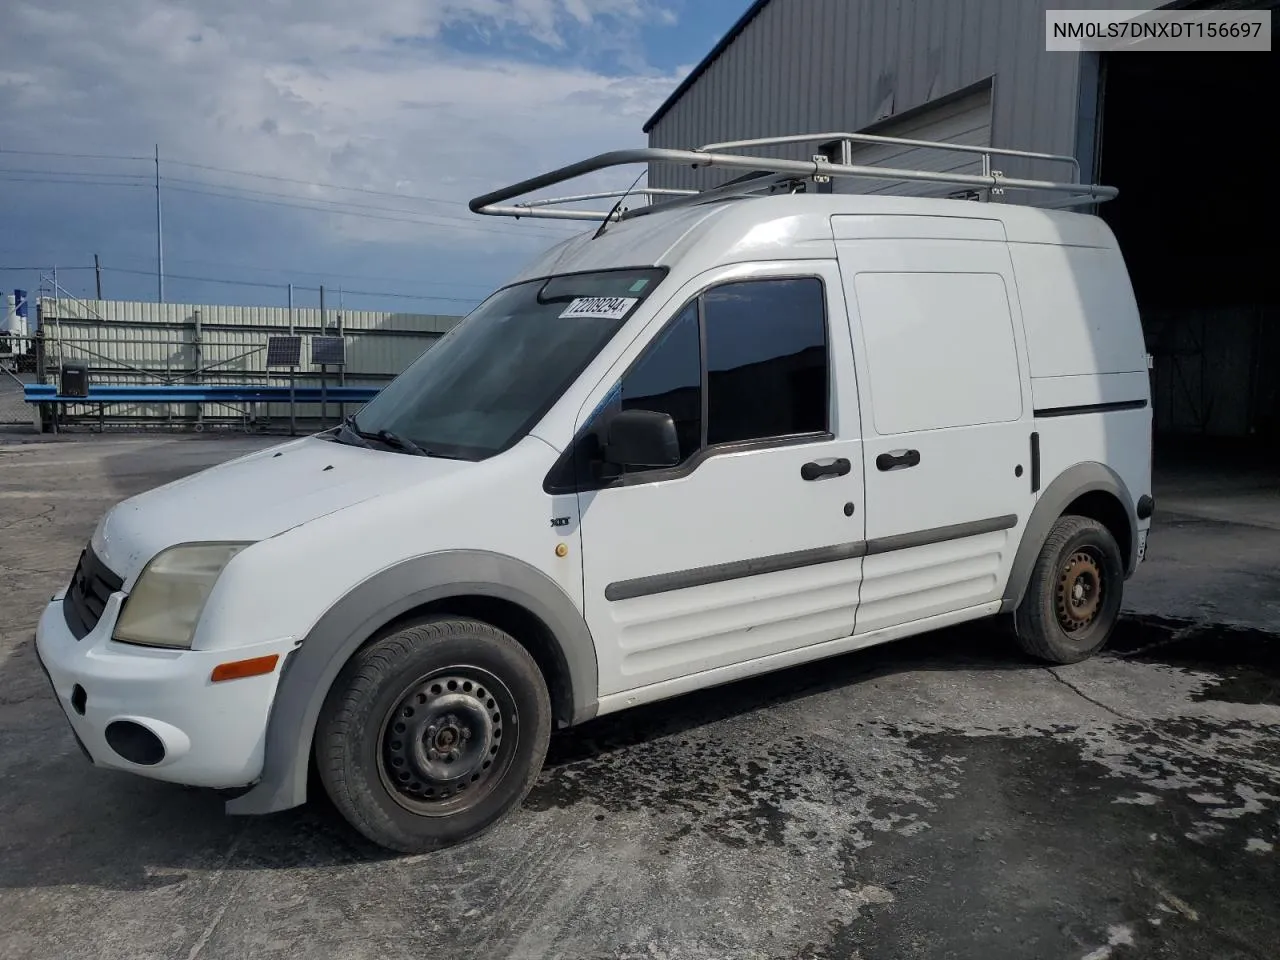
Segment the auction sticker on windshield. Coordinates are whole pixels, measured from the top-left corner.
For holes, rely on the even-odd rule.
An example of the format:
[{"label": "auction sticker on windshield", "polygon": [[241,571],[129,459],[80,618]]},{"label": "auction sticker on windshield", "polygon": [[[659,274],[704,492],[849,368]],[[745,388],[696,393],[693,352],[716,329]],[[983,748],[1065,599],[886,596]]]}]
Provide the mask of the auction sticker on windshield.
[{"label": "auction sticker on windshield", "polygon": [[638,298],[622,297],[588,297],[574,299],[562,313],[559,318],[583,318],[622,319],[638,301]]}]

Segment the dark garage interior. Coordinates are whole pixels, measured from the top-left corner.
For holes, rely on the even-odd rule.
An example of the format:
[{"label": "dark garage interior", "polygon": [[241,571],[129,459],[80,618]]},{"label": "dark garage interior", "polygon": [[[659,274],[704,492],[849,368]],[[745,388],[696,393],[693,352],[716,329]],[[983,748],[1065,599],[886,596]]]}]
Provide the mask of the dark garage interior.
[{"label": "dark garage interior", "polygon": [[1280,318],[1277,314],[1276,186],[1269,181],[1277,163],[1274,143],[1275,45],[1270,53],[1128,52],[1102,55],[1099,181],[1119,187],[1119,196],[1098,209],[1118,237],[1132,276],[1154,367],[1152,377],[1157,456],[1207,449],[1272,459],[1280,436]]}]

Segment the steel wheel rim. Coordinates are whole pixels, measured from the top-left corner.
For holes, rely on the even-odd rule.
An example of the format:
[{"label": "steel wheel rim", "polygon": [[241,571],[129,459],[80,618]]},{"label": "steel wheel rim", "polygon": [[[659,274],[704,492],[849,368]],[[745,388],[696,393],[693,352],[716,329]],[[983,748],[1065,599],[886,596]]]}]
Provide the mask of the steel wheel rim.
[{"label": "steel wheel rim", "polygon": [[378,766],[380,778],[389,795],[404,809],[419,816],[449,816],[475,806],[497,786],[512,763],[518,742],[518,715],[514,698],[506,684],[489,670],[472,665],[454,665],[435,670],[406,685],[382,720],[378,738]]},{"label": "steel wheel rim", "polygon": [[1095,624],[1102,609],[1105,590],[1102,556],[1091,548],[1081,548],[1068,556],[1061,566],[1055,592],[1055,613],[1060,627],[1069,634],[1077,634],[1087,630]]}]

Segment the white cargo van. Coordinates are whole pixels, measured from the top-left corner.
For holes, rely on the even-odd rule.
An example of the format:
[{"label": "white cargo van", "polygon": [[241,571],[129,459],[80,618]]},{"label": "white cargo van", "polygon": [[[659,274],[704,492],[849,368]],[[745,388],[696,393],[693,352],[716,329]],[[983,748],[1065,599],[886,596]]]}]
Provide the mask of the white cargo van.
[{"label": "white cargo van", "polygon": [[[100,521],[67,588],[53,597],[37,627],[37,651],[78,741],[94,764],[179,783],[239,790],[227,810],[260,814],[303,804],[312,764],[337,807],[369,839],[400,852],[435,849],[478,834],[520,803],[537,777],[552,732],[616,710],[977,618],[1007,615],[1027,653],[1055,664],[1082,660],[1103,646],[1117,619],[1124,583],[1142,560],[1153,506],[1150,490],[1151,407],[1142,333],[1124,262],[1111,231],[1096,216],[996,201],[1006,189],[1094,204],[1116,191],[1092,185],[746,156],[733,144],[693,151],[637,150],[603,155],[472,201],[477,213],[596,219],[590,231],[557,246],[492,296],[341,427],[240,458],[119,503]],[[591,212],[570,203],[501,204],[579,174],[634,162],[736,167],[755,174],[707,192],[647,191],[650,204]],[[843,193],[844,185],[878,179],[976,188],[980,201]]]}]

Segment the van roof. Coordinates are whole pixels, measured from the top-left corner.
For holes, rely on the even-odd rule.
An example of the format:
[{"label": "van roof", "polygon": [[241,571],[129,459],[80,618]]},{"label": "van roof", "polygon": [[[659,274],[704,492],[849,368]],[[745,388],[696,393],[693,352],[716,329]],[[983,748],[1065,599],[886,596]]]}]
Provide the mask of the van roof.
[{"label": "van roof", "polygon": [[687,266],[695,271],[722,264],[773,259],[833,258],[835,252],[830,218],[843,215],[881,215],[976,219],[1001,222],[1008,241],[1068,246],[1115,247],[1116,241],[1108,226],[1096,215],[1008,203],[900,196],[799,193],[768,196],[744,196],[714,199],[609,223],[603,234],[595,236],[598,226],[558,244],[526,267],[512,282],[563,274],[620,268]]}]

